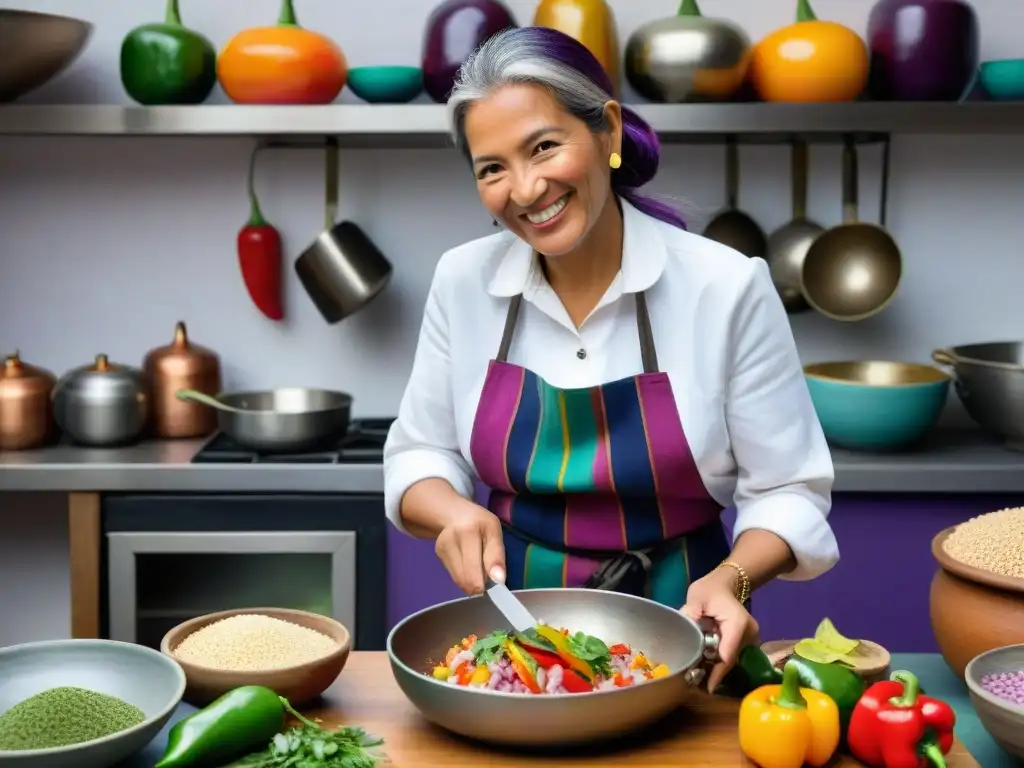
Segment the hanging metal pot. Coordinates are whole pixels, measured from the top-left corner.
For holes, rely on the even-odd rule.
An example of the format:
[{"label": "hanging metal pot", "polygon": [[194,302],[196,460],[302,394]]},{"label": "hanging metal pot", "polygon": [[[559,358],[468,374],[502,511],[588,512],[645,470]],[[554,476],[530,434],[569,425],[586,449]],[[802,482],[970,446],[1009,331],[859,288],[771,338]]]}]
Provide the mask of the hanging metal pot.
[{"label": "hanging metal pot", "polygon": [[327,147],[325,172],[326,186],[325,229],[311,246],[299,256],[295,263],[295,269],[306,291],[326,321],[334,324],[359,311],[384,290],[392,275],[392,265],[357,224],[346,221],[336,223],[338,199],[338,155],[336,142],[331,141]]}]

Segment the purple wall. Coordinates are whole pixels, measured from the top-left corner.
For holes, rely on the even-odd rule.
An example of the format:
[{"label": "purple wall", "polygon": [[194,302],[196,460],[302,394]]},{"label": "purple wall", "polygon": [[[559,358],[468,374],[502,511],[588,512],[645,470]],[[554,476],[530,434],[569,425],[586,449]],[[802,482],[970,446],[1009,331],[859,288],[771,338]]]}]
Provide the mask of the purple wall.
[{"label": "purple wall", "polygon": [[[821,578],[806,583],[775,582],[758,591],[753,600],[754,614],[760,623],[764,640],[799,637],[811,634],[819,621],[827,615],[846,636],[870,638],[894,652],[933,652],[937,650],[930,629],[928,609],[929,585],[936,568],[930,553],[930,541],[938,531],[979,514],[1024,503],[1024,499],[1004,496],[900,495],[857,495],[836,495],[830,519],[839,542],[842,558],[837,567]],[[414,611],[461,595],[433,554],[433,543],[415,540],[392,531],[389,556],[389,619],[392,624]],[[727,522],[731,525],[732,514],[726,513]]]}]

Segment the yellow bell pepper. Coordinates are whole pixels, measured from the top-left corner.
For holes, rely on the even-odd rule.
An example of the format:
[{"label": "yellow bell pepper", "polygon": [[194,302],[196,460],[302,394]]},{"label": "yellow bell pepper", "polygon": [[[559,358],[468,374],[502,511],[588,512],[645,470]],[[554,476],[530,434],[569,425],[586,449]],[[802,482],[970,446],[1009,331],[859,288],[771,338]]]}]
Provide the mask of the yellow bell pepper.
[{"label": "yellow bell pepper", "polygon": [[534,14],[533,26],[552,28],[568,35],[584,45],[599,61],[613,83],[613,96],[618,99],[620,84],[618,35],[613,14],[606,0],[541,0]]},{"label": "yellow bell pepper", "polygon": [[784,667],[782,684],[762,686],[748,694],[742,702],[739,714],[739,736],[741,751],[760,768],[800,768],[806,764],[818,768],[826,765],[836,752],[840,739],[840,723],[838,706],[830,697],[813,689],[799,687],[799,668],[791,662]]},{"label": "yellow bell pepper", "polygon": [[538,635],[553,645],[560,658],[573,670],[582,675],[588,682],[592,682],[596,675],[595,670],[585,661],[577,657],[572,651],[567,637],[557,629],[550,626],[541,624],[535,628]]}]

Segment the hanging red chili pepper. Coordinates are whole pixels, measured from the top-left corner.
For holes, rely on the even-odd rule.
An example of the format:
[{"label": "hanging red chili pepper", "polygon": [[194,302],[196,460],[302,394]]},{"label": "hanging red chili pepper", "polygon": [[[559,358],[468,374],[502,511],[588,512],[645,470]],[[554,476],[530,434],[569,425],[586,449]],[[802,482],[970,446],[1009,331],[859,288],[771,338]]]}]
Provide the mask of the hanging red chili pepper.
[{"label": "hanging red chili pepper", "polygon": [[237,238],[237,249],[242,276],[250,296],[257,308],[268,318],[275,321],[284,319],[283,296],[283,261],[281,236],[277,229],[268,223],[262,214],[256,194],[254,182],[255,162],[260,148],[258,144],[251,154],[247,185],[251,209],[249,220],[239,232]]}]

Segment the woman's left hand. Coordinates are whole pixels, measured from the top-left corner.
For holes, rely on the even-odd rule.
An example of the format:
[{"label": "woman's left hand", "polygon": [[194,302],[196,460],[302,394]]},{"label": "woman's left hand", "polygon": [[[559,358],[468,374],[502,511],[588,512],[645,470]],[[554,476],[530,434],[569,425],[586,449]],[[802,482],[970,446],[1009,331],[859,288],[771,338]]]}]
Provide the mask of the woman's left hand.
[{"label": "woman's left hand", "polygon": [[708,690],[713,693],[736,662],[740,649],[749,644],[757,644],[759,637],[759,627],[755,619],[737,599],[733,582],[723,570],[717,570],[692,583],[688,589],[686,605],[680,611],[693,620],[709,619],[715,622],[720,637],[718,652],[720,660],[713,668],[708,679]]}]

